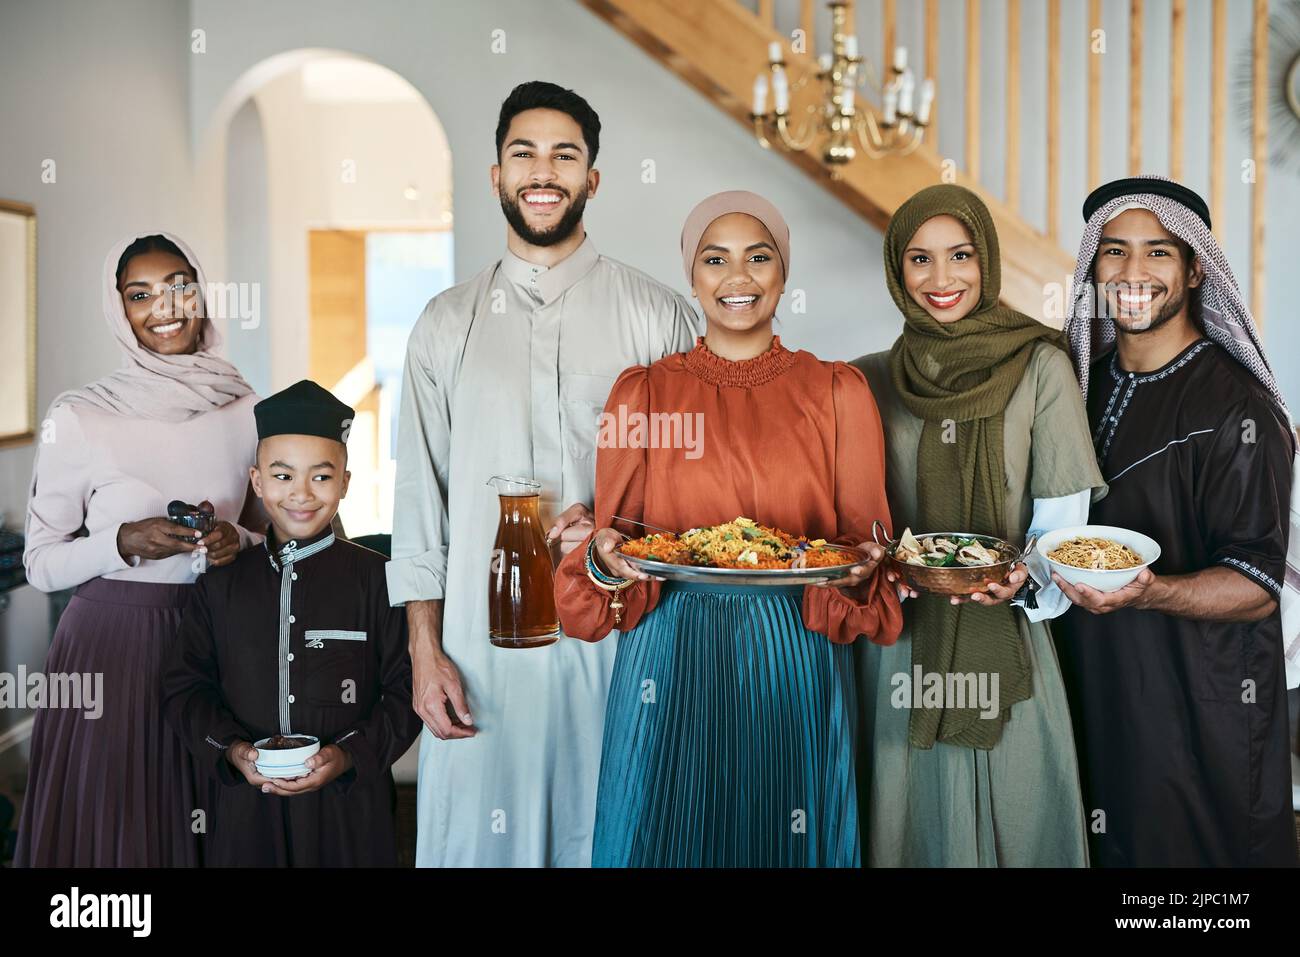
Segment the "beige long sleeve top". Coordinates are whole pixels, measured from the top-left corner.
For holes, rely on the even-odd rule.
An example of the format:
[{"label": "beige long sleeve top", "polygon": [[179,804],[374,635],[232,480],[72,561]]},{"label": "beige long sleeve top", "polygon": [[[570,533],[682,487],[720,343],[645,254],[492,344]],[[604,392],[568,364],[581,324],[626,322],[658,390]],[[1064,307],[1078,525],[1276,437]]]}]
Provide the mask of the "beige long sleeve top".
[{"label": "beige long sleeve top", "polygon": [[121,524],[166,515],[168,502],[178,498],[194,505],[205,499],[214,503],[217,519],[231,522],[239,529],[242,546],[261,541],[261,535],[238,526],[248,486],[248,469],[254,463],[257,440],[253,408],[259,397],[252,393],[215,410],[178,423],[125,417],[80,404],[68,403],[55,407],[42,431],[34,493],[28,504],[24,562],[29,583],[46,592],[70,588],[96,577],[149,582],[192,583],[200,574],[191,555],[181,554],[158,560],[123,559],[116,545]]}]

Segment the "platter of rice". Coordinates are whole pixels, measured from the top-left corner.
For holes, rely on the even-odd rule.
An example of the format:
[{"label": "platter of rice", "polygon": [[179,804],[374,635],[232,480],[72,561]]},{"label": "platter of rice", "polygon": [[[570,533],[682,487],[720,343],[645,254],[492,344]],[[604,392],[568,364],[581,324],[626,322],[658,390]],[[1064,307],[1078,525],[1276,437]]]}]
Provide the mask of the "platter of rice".
[{"label": "platter of rice", "polygon": [[751,518],[739,517],[730,522],[692,529],[680,534],[658,532],[622,542],[619,552],[630,564],[647,573],[672,581],[767,585],[812,584],[842,577],[854,566],[868,560],[866,553],[854,547],[828,544],[824,539],[810,539],[757,523]]}]

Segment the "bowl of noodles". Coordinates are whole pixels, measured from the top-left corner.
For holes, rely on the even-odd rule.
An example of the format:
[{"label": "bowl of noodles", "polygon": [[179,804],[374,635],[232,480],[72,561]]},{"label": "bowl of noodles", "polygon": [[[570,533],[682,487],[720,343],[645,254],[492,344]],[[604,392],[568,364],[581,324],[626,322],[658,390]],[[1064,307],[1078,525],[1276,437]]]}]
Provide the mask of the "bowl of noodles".
[{"label": "bowl of noodles", "polygon": [[1142,570],[1157,560],[1161,553],[1160,546],[1151,538],[1138,532],[1118,527],[1099,525],[1069,526],[1043,534],[1038,540],[1035,550],[1051,570],[1071,584],[1083,584],[1102,592],[1116,591],[1132,582]]}]

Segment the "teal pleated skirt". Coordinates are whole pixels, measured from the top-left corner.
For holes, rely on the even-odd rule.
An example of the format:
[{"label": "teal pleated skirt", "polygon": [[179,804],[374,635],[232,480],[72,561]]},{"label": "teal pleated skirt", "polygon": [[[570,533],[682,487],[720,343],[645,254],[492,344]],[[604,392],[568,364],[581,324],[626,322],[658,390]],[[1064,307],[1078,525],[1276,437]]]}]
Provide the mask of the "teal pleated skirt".
[{"label": "teal pleated skirt", "polygon": [[619,641],[606,714],[593,846],[593,867],[697,867],[860,866],[860,852],[854,758],[857,714],[852,649],[804,627],[800,612],[803,586],[755,589],[664,582],[660,604]]}]

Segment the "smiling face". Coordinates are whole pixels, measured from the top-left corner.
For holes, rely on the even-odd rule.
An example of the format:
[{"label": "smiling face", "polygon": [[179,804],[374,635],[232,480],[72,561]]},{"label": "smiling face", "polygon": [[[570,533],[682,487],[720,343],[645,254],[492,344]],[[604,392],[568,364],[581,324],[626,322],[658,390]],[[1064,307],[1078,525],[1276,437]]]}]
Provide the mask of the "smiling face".
[{"label": "smiling face", "polygon": [[772,319],[784,288],[783,268],[772,236],[760,221],[745,213],[729,213],[713,221],[702,235],[692,270],[692,291],[698,297],[708,323],[736,332],[744,332]]},{"label": "smiling face", "polygon": [[491,168],[491,180],[510,226],[521,239],[534,246],[550,246],[568,239],[580,223],[587,199],[596,194],[600,174],[590,167],[581,126],[568,114],[558,110],[540,108],[522,111],[511,120],[498,163]]},{"label": "smiling face", "polygon": [[939,323],[955,322],[971,313],[979,303],[982,290],[981,268],[977,251],[964,224],[952,215],[939,215],[927,220],[914,234],[903,253],[902,278],[906,293]]},{"label": "smiling face", "polygon": [[1202,270],[1189,248],[1165,229],[1151,210],[1128,209],[1104,225],[1094,264],[1094,279],[1102,288],[1108,316],[1112,317],[1121,331],[1132,334],[1154,331],[1180,315],[1186,320],[1189,290],[1202,284]]},{"label": "smiling face", "polygon": [[266,437],[258,445],[256,466],[250,469],[250,478],[255,492],[261,499],[280,542],[310,538],[322,532],[330,523],[347,491],[350,475],[346,468],[346,448],[341,442],[317,436],[285,434]]},{"label": "smiling face", "polygon": [[138,342],[145,348],[162,355],[189,354],[195,352],[202,332],[204,308],[194,269],[185,259],[164,251],[148,251],[133,256],[125,266],[118,286],[126,314]]}]

